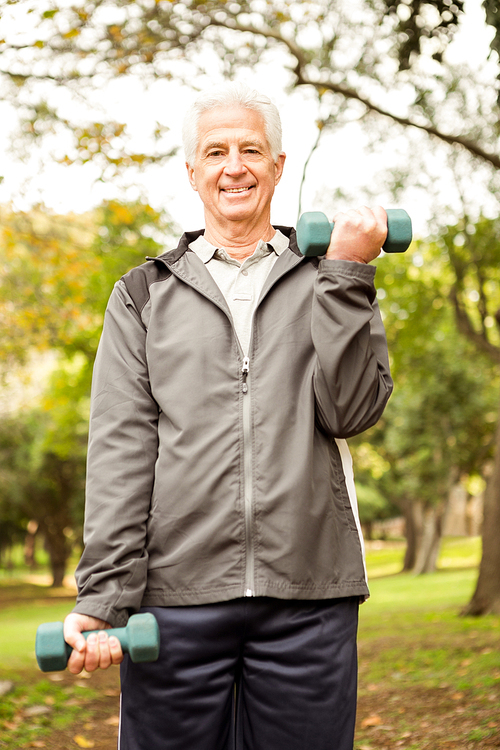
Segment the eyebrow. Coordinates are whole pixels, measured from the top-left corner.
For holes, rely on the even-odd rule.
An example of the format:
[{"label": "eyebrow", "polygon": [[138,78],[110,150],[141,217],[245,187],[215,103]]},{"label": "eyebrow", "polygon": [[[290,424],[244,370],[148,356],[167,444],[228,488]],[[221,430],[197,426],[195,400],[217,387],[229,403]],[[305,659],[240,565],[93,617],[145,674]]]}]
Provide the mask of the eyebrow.
[{"label": "eyebrow", "polygon": [[[209,151],[213,149],[219,149],[227,147],[227,141],[211,141],[203,146],[203,153],[205,154]],[[265,145],[260,140],[256,139],[247,139],[240,142],[240,147],[256,146],[261,149],[265,149]]]},{"label": "eyebrow", "polygon": [[211,141],[209,142],[203,146],[203,153],[205,153],[209,151],[210,150],[215,149],[224,148],[227,144],[221,141]]}]

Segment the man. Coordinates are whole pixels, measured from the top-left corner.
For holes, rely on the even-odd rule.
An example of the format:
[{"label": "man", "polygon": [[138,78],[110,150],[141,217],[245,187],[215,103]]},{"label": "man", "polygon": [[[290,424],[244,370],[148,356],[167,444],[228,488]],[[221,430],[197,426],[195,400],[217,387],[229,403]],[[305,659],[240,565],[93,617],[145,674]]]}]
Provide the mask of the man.
[{"label": "man", "polygon": [[[109,302],[94,374],[88,464],[85,548],[77,573],[79,593],[75,610],[65,621],[65,638],[74,648],[68,667],[75,673],[122,662],[118,640],[106,637],[105,628],[122,625],[139,609],[155,613],[161,630],[161,654],[155,664],[132,664],[126,656],[121,668],[122,694],[120,750],[342,750],[352,749],[356,699],[356,639],[358,602],[368,595],[349,455],[344,439],[371,427],[380,417],[392,389],[384,332],[375,300],[373,260],[378,254],[387,234],[385,210],[364,208],[338,215],[325,259],[304,259],[297,248],[294,229],[270,225],[271,201],[285,164],[278,111],[267,98],[234,83],[214,93],[202,94],[186,116],[184,132],[188,177],[204,204],[206,230],[184,234],[178,247],[132,271],[117,283]],[[81,630],[103,629],[85,643]]]}]

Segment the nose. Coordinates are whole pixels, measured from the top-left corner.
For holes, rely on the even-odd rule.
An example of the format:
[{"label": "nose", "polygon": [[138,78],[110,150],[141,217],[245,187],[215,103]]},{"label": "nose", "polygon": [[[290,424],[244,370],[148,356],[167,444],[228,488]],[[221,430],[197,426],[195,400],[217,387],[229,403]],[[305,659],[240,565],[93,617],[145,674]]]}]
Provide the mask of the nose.
[{"label": "nose", "polygon": [[247,171],[246,167],[243,160],[242,155],[238,149],[231,149],[227,156],[226,163],[224,169],[225,174],[232,177],[239,176]]}]

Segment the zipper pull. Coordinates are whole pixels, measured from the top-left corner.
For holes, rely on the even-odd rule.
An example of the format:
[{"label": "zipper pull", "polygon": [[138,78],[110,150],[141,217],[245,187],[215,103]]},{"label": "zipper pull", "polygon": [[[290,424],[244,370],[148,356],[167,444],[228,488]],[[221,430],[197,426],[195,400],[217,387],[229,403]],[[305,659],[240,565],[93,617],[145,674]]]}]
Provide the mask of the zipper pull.
[{"label": "zipper pull", "polygon": [[242,392],[245,394],[248,392],[248,386],[246,381],[249,373],[249,367],[250,361],[248,357],[243,358],[242,374],[243,378]]}]

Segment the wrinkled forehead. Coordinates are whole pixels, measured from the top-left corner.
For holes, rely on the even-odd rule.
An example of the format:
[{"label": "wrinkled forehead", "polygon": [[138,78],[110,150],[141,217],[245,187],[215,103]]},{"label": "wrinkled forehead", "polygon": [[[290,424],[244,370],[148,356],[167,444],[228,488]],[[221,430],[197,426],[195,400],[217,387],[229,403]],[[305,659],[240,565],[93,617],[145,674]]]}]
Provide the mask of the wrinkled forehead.
[{"label": "wrinkled forehead", "polygon": [[260,113],[245,107],[234,106],[230,107],[219,107],[203,112],[200,116],[198,123],[198,149],[205,151],[208,146],[215,147],[226,146],[230,143],[237,142],[241,145],[254,145],[263,148],[269,148],[264,119]]}]

